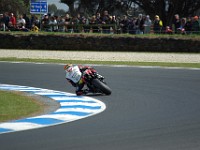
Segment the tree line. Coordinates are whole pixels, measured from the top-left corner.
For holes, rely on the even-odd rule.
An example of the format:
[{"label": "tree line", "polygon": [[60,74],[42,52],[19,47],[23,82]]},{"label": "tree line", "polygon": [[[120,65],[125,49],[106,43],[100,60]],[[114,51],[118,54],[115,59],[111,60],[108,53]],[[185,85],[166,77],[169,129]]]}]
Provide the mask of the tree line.
[{"label": "tree line", "polygon": [[[155,15],[159,15],[163,21],[164,25],[168,25],[172,23],[175,14],[179,14],[181,18],[182,17],[199,15],[197,14],[200,9],[200,0],[61,0],[61,2],[67,4],[69,7],[69,9],[72,14],[76,12],[77,11],[81,11],[86,12],[92,14],[96,14],[97,12],[101,12],[105,10],[107,10],[112,14],[119,14],[117,13],[125,14],[129,10],[135,11],[139,8],[143,10],[143,12],[153,18]],[[78,7],[75,3],[77,4],[78,1]]]},{"label": "tree line", "polygon": [[29,0],[0,0],[0,13],[9,12],[11,12],[15,14],[23,14],[29,12],[30,12],[30,4]]}]

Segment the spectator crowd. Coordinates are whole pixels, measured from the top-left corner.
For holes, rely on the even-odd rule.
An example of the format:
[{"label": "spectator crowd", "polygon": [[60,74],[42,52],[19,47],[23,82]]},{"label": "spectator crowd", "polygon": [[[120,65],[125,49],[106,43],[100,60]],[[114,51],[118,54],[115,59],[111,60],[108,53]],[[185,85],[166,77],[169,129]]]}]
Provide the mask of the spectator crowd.
[{"label": "spectator crowd", "polygon": [[177,33],[181,34],[200,33],[200,26],[199,17],[197,16],[184,18],[180,18],[178,14],[174,15],[174,19],[171,25],[164,27],[162,19],[156,14],[152,20],[149,15],[145,15],[139,14],[138,17],[128,17],[126,14],[121,17],[117,17],[114,15],[109,15],[108,11],[104,11],[102,14],[98,13],[95,15],[88,17],[83,16],[79,14],[73,17],[68,14],[64,16],[52,16],[48,14],[45,14],[41,17],[37,17],[39,16],[33,14],[29,17],[25,14],[17,16],[12,13],[8,13],[0,14],[0,31],[26,31],[26,32],[30,31],[37,32],[41,31],[54,32],[59,32],[78,33],[82,32],[86,33],[90,33],[90,32],[94,33],[121,34],[121,33],[126,34],[126,33],[133,34],[147,34],[152,33],[161,34],[159,33],[172,34]]}]

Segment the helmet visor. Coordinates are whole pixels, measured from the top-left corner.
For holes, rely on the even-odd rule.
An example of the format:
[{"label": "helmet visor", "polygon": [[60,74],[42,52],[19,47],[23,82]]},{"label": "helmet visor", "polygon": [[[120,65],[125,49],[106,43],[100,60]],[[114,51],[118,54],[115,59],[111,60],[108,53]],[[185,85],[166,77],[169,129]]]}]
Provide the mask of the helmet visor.
[{"label": "helmet visor", "polygon": [[70,66],[66,68],[66,72],[72,72],[73,68],[74,67]]}]

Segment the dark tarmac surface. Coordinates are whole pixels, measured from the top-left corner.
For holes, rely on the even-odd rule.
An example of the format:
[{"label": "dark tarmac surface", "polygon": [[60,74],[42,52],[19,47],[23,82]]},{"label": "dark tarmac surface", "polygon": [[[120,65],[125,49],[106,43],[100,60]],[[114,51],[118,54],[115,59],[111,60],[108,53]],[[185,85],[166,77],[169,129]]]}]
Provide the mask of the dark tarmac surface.
[{"label": "dark tarmac surface", "polygon": [[[95,98],[100,100],[106,104],[107,108],[104,112],[92,117],[69,123],[51,127],[19,132],[4,134],[0,134],[0,149],[3,150],[180,150],[200,150],[200,103],[200,70],[170,69],[153,68],[119,67],[115,67],[97,66],[97,71],[105,77],[108,84],[114,92],[109,96],[96,96]],[[74,92],[74,88],[69,85],[66,81],[62,65],[48,64],[15,64],[0,62],[0,83],[5,84],[12,84],[29,86],[69,92]]]}]

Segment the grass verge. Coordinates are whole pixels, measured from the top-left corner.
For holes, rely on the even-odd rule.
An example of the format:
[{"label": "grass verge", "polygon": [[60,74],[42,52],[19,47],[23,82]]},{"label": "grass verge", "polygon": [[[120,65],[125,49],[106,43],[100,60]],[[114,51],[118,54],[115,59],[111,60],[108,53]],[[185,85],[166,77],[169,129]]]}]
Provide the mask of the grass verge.
[{"label": "grass verge", "polygon": [[99,61],[81,60],[66,60],[48,59],[39,59],[21,58],[9,57],[7,58],[0,58],[0,61],[6,61],[17,62],[15,61],[22,62],[29,62],[46,63],[65,63],[82,64],[93,64],[110,65],[121,65],[138,66],[152,66],[169,67],[177,67],[194,68],[200,68],[200,63],[178,63],[160,62],[139,62],[117,61]]},{"label": "grass verge", "polygon": [[43,106],[37,101],[30,97],[28,97],[19,92],[4,91],[0,91],[0,122],[4,122],[10,120],[18,119],[34,115],[37,112],[39,112],[43,110]]}]

